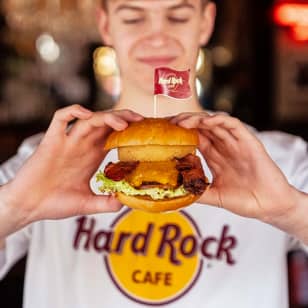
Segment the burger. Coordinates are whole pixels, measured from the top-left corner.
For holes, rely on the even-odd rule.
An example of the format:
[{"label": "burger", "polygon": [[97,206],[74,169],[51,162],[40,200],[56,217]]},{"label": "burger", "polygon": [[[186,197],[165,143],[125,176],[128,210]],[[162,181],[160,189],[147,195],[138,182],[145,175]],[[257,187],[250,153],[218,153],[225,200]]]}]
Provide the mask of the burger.
[{"label": "burger", "polygon": [[119,161],[108,163],[103,171],[99,171],[96,177],[101,192],[114,193],[121,203],[133,208],[153,212],[171,211],[191,204],[199,199],[209,184],[204,174],[200,158],[195,155],[199,140],[197,130],[180,127],[163,118],[146,118],[141,121],[130,123],[125,130],[112,132],[107,139],[105,145],[105,150],[117,148]]}]

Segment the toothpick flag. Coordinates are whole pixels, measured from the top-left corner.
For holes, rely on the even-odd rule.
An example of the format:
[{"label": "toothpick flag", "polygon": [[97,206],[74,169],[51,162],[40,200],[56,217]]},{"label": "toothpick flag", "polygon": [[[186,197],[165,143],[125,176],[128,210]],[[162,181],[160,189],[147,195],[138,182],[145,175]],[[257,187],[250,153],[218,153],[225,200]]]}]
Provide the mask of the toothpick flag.
[{"label": "toothpick flag", "polygon": [[155,69],[155,78],[154,95],[164,95],[178,99],[184,99],[188,98],[192,95],[189,83],[190,70],[182,71],[177,71],[166,67],[163,67]]},{"label": "toothpick flag", "polygon": [[187,99],[192,95],[189,83],[190,70],[182,71],[178,71],[165,67],[155,68],[154,85],[154,117],[157,117],[157,95],[163,95],[177,99]]}]

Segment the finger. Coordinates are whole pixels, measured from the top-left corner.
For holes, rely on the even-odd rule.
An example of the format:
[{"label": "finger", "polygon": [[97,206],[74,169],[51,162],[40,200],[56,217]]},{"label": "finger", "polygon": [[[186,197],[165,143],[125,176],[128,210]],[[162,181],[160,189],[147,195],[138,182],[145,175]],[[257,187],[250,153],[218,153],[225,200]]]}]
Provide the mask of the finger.
[{"label": "finger", "polygon": [[[211,141],[217,149],[222,155],[227,154],[225,155],[231,156],[236,155],[240,150],[241,146],[240,142],[230,133],[230,131],[222,127],[218,126],[214,126],[209,128],[208,127],[207,134],[211,136],[209,137]],[[204,132],[206,130],[203,130],[203,134]]]},{"label": "finger", "polygon": [[211,146],[212,144],[212,142],[209,137],[208,138],[205,134],[199,133],[199,148],[203,150]]},{"label": "finger", "polygon": [[62,135],[66,134],[66,130],[69,122],[75,119],[80,119],[85,120],[90,118],[93,114],[91,111],[79,105],[71,105],[71,106],[57,110],[54,115],[50,125],[46,133],[46,136],[52,135]]},{"label": "finger", "polygon": [[91,118],[90,123],[95,127],[101,127],[103,124],[103,122],[108,125],[115,130],[122,130],[126,128],[129,122],[134,122],[139,121],[143,119],[143,116],[130,110],[124,109],[126,110],[118,110],[111,112],[99,112],[97,113]]},{"label": "finger", "polygon": [[182,120],[177,123],[177,125],[182,127],[185,128],[189,129],[196,128],[200,128],[200,125],[202,118],[200,115],[194,115],[190,117]]},{"label": "finger", "polygon": [[80,215],[87,215],[101,213],[115,212],[119,211],[122,207],[123,205],[112,195],[104,196],[100,196],[95,195],[88,197],[88,198],[80,210]]},{"label": "finger", "polygon": [[[207,162],[214,162],[218,164],[218,165],[222,165],[223,163],[226,159],[224,155],[218,150],[219,146],[218,145],[214,143],[215,139],[215,137],[213,137],[211,132],[204,132],[204,134],[201,140],[200,139],[199,149],[205,158]],[[205,137],[208,141],[209,142],[204,142]]]},{"label": "finger", "polygon": [[144,119],[144,117],[140,114],[128,109],[124,109],[122,110],[115,110],[115,113],[119,114],[122,118],[123,117],[126,121],[131,122],[139,121]]},{"label": "finger", "polygon": [[116,115],[116,113],[108,112],[97,112],[93,114],[92,119],[81,121],[77,121],[72,128],[69,133],[69,135],[75,137],[75,139],[79,139],[88,136],[91,132],[95,131],[99,128],[101,132],[108,133],[113,129],[118,130],[122,130],[126,128],[128,124],[127,121]]},{"label": "finger", "polygon": [[203,144],[203,142],[201,142],[201,140],[206,139],[210,142],[210,146],[212,147],[216,147],[216,145],[215,141],[217,141],[217,139],[214,135],[212,131],[203,129],[204,130],[199,130],[200,146],[204,145]]},{"label": "finger", "polygon": [[127,127],[129,122],[139,121],[144,118],[140,115],[129,110],[122,110],[124,111],[104,112],[98,112],[94,113],[91,119],[84,121],[79,121],[74,125],[69,134],[70,136],[74,136],[74,138],[78,140],[87,136],[94,131],[98,130],[99,128],[103,135],[109,134],[112,129],[119,131],[123,130]]},{"label": "finger", "polygon": [[219,126],[223,127],[229,131],[236,139],[247,140],[256,139],[254,136],[240,120],[236,118],[226,115],[218,114],[220,115],[215,115],[208,118],[204,120],[204,124],[211,127],[215,126]]},{"label": "finger", "polygon": [[224,169],[226,164],[223,162],[219,155],[215,155],[218,154],[212,151],[214,150],[211,150],[210,154],[205,154],[204,158],[213,176],[216,175],[220,174],[222,173]]},{"label": "finger", "polygon": [[106,141],[107,136],[112,132],[112,131],[111,127],[109,131],[109,129],[94,129],[91,133],[87,135],[86,139],[88,144],[93,147],[99,146],[101,150],[102,150]]},{"label": "finger", "polygon": [[219,126],[215,126],[210,130],[211,132],[212,138],[214,139],[213,142],[219,142],[223,143],[227,145],[235,144],[237,141],[237,139],[227,130],[226,129]]},{"label": "finger", "polygon": [[203,114],[198,113],[198,114],[191,115],[191,116],[181,120],[182,121],[177,122],[177,126],[178,125],[182,127],[190,129],[192,128],[196,128],[200,129],[204,128],[203,121],[203,119],[209,116],[209,115],[205,113]]},{"label": "finger", "polygon": [[197,126],[200,122],[200,121],[203,117],[207,117],[210,115],[206,112],[201,112],[197,113],[184,113],[180,114],[173,118],[172,117],[171,123],[187,128],[190,128],[197,127]]},{"label": "finger", "polygon": [[170,122],[173,124],[177,125],[177,123],[183,120],[192,116],[194,114],[191,112],[183,112],[185,113],[181,113],[171,118]]}]

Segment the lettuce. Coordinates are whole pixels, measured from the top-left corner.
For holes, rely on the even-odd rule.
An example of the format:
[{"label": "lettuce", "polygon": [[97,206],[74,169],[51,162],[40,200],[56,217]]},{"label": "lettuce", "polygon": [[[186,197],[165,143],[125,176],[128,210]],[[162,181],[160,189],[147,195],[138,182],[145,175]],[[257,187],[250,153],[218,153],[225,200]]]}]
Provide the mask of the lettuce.
[{"label": "lettuce", "polygon": [[127,195],[131,195],[136,196],[134,195],[149,196],[155,200],[160,200],[166,198],[172,198],[184,196],[188,194],[183,185],[175,189],[150,188],[144,189],[137,189],[132,186],[124,180],[116,181],[110,179],[105,176],[103,172],[99,171],[96,175],[96,181],[101,183],[99,190],[102,192],[110,193],[121,192]]}]

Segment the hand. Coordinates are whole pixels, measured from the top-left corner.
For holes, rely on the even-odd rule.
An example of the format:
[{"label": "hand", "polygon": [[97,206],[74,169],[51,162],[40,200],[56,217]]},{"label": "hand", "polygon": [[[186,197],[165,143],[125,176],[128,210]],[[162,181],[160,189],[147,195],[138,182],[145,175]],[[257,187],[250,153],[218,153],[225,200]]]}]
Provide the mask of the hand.
[{"label": "hand", "polygon": [[219,114],[211,116],[206,113],[183,113],[172,119],[172,122],[181,126],[188,128],[197,128],[199,132],[200,144],[199,150],[204,157],[210,169],[213,176],[213,181],[209,189],[204,193],[199,201],[201,203],[219,206],[224,208],[236,214],[247,217],[256,218],[265,221],[271,221],[271,219],[284,216],[294,210],[296,203],[296,195],[292,186],[290,186],[287,180],[280,170],[270,158],[261,142],[237,119],[223,114]]},{"label": "hand", "polygon": [[[89,188],[89,181],[92,176],[107,153],[102,150],[107,136],[112,130],[122,130],[126,128],[129,122],[141,120],[141,116],[131,111],[126,110],[109,112],[101,112],[93,113],[77,105],[74,105],[57,111],[41,143],[37,149],[21,169],[14,180],[1,188],[2,196],[1,200],[14,216],[15,223],[17,219],[19,224],[22,220],[22,225],[42,219],[59,219],[76,215],[116,211],[121,208],[121,204],[112,196],[95,196]],[[75,118],[79,120],[68,130],[68,123]]]}]

